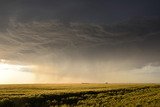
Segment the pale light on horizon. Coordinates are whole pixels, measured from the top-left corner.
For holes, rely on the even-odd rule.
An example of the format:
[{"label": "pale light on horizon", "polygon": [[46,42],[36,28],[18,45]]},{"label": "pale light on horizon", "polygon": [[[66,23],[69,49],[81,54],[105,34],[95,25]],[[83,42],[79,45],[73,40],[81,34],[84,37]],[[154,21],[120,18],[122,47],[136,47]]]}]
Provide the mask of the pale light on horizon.
[{"label": "pale light on horizon", "polygon": [[6,62],[5,60],[1,60],[0,65],[0,84],[12,84],[27,83],[33,83],[35,80],[35,76],[32,72],[28,72],[24,70],[27,69],[27,66],[19,65],[10,64],[6,63]]}]

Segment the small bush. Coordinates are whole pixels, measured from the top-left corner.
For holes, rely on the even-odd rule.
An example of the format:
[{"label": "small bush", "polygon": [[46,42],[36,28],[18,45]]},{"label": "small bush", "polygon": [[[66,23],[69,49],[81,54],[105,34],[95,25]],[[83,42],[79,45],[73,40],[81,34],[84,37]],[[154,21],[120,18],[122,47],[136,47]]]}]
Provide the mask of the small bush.
[{"label": "small bush", "polygon": [[0,103],[0,107],[15,107],[14,102],[11,100],[7,98],[5,98],[1,100]]}]

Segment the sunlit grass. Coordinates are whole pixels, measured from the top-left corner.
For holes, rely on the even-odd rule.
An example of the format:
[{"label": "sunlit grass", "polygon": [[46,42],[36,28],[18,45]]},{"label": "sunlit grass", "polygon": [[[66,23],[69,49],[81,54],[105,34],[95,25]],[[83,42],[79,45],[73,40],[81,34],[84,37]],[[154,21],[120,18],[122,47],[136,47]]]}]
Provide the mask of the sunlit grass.
[{"label": "sunlit grass", "polygon": [[87,83],[83,84],[39,84],[11,85],[0,85],[0,107],[7,103],[8,104],[10,104],[10,107],[15,106],[19,106],[19,107],[27,105],[29,107],[49,107],[58,105],[73,106],[109,106],[107,107],[122,106],[160,106],[160,85],[158,84],[90,84]]}]

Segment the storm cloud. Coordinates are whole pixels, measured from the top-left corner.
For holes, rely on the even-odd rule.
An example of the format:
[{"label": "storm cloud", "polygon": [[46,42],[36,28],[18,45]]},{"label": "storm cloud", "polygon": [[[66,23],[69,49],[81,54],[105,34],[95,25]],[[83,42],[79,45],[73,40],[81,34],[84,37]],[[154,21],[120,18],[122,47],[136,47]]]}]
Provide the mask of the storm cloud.
[{"label": "storm cloud", "polygon": [[[9,0],[0,2],[0,13],[2,17],[0,19],[1,24],[0,35],[0,59],[3,60],[8,61],[8,63],[31,66],[31,68],[25,68],[20,71],[26,72],[30,72],[36,75],[37,82],[107,82],[159,82],[160,60],[160,20],[158,8],[158,1],[152,2],[147,1],[145,5],[143,0],[140,2],[136,1],[132,4],[124,1],[118,5],[116,0],[108,1],[101,0],[97,4],[96,0],[91,1],[87,0],[63,1],[65,0],[55,1],[51,1],[35,0],[31,1],[23,0],[22,1],[16,0],[15,2]],[[131,9],[139,3],[136,10]],[[148,9],[147,13],[145,9]],[[115,13],[117,14],[110,14]]]},{"label": "storm cloud", "polygon": [[[104,81],[107,77],[107,73],[119,72],[121,75],[121,72],[128,73],[127,71],[131,71],[135,69],[139,69],[150,64],[154,66],[159,66],[159,56],[160,52],[159,45],[160,23],[159,19],[149,20],[133,20],[126,22],[121,23],[114,25],[100,25],[94,24],[74,23],[70,23],[66,24],[56,20],[45,21],[41,22],[37,21],[26,23],[19,22],[13,17],[10,21],[5,33],[1,33],[0,40],[1,58],[21,63],[37,65],[40,67],[37,72],[46,74],[44,73],[52,74],[54,79],[54,73],[60,77],[58,78],[79,76],[84,78],[93,79],[97,76],[97,79],[101,79],[103,75],[104,80],[99,81]],[[92,73],[96,73],[96,75],[90,76]]]}]

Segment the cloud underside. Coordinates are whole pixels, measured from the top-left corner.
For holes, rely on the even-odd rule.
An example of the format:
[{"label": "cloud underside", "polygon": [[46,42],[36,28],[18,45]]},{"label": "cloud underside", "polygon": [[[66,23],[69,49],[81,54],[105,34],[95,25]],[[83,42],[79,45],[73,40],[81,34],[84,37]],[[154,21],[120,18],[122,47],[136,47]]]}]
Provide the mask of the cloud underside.
[{"label": "cloud underside", "polygon": [[[104,77],[105,78],[109,78],[109,75],[116,75],[116,72],[119,76],[126,76],[131,77],[131,73],[133,77],[140,76],[136,78],[142,77],[141,73],[136,73],[141,71],[138,70],[146,71],[142,68],[149,65],[154,68],[150,75],[144,72],[145,76],[144,78],[148,77],[147,82],[153,79],[154,75],[160,75],[158,72],[160,64],[160,47],[160,35],[160,21],[158,20],[155,21],[149,20],[142,22],[141,21],[136,23],[132,22],[123,23],[115,25],[110,26],[104,25],[91,24],[77,23],[65,23],[55,20],[43,21],[20,22],[12,17],[4,31],[0,33],[0,58],[8,60],[19,63],[29,64],[38,66],[39,67],[35,70],[38,75],[43,74],[54,75],[55,78],[63,77],[66,78],[74,77],[76,76],[80,78],[79,81],[80,81],[82,77],[94,81],[105,81]],[[108,80],[112,81],[115,79],[111,78]],[[157,78],[153,80],[157,81]],[[158,67],[156,69],[153,67]],[[95,74],[93,76],[90,74]],[[134,79],[130,80],[133,81]]]}]

